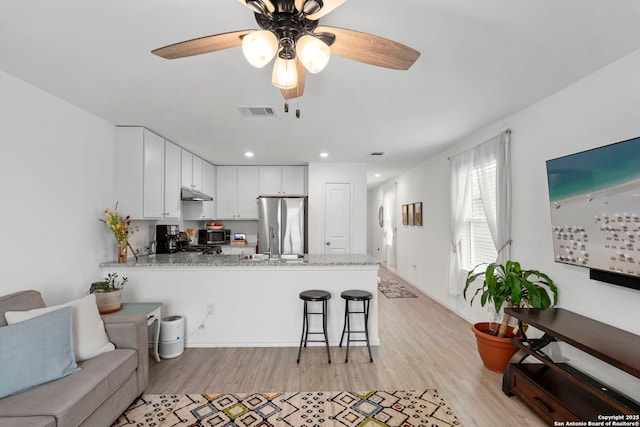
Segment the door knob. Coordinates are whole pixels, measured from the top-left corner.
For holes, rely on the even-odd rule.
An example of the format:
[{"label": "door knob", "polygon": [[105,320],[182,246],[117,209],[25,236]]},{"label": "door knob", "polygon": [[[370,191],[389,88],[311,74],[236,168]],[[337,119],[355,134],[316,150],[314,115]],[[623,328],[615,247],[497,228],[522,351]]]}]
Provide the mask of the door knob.
[{"label": "door knob", "polygon": [[330,246],[331,242],[330,244],[330,241],[327,241],[326,244],[328,246]]}]

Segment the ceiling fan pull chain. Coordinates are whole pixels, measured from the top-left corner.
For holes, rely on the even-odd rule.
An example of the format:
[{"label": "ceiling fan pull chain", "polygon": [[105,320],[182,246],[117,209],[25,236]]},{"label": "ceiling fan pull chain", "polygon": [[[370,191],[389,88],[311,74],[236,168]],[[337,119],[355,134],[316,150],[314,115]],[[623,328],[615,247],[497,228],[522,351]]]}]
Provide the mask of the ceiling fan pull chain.
[{"label": "ceiling fan pull chain", "polygon": [[300,115],[299,100],[300,99],[298,96],[296,99],[296,118],[300,119]]},{"label": "ceiling fan pull chain", "polygon": [[284,106],[284,112],[287,113],[288,113],[289,109],[289,105],[288,102],[285,101]]}]

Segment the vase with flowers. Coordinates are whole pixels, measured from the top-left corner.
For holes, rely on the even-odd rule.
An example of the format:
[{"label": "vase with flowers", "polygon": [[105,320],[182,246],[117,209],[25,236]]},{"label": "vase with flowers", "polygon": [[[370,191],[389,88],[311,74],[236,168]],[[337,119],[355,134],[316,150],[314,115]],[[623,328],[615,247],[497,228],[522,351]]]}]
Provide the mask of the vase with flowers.
[{"label": "vase with flowers", "polygon": [[118,202],[116,204],[114,210],[108,208],[103,212],[107,215],[106,219],[99,219],[103,222],[111,229],[118,245],[118,262],[122,263],[126,262],[127,256],[128,239],[135,231],[135,229],[131,227],[131,221],[129,216],[121,216],[117,211]]}]

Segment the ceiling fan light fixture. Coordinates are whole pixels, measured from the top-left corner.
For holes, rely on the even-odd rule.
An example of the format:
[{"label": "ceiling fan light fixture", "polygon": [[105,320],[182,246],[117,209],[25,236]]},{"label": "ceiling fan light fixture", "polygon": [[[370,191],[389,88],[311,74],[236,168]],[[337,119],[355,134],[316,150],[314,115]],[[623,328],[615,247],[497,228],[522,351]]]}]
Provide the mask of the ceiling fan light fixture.
[{"label": "ceiling fan light fixture", "polygon": [[267,11],[267,7],[263,1],[259,0],[239,0],[243,3],[250,9],[255,13],[261,14],[266,12]]},{"label": "ceiling fan light fixture", "polygon": [[295,61],[294,59],[285,59],[278,56],[275,62],[272,74],[272,81],[273,85],[281,89],[291,89],[296,87],[298,83],[297,71]]},{"label": "ceiling fan light fixture", "polygon": [[242,50],[245,57],[251,65],[257,68],[263,68],[275,55],[278,48],[278,41],[276,37],[271,31],[265,30],[260,30],[247,34],[242,40]]},{"label": "ceiling fan light fixture", "polygon": [[323,4],[324,3],[320,0],[306,0],[302,8],[302,12],[308,15],[310,15],[316,13],[322,8]]},{"label": "ceiling fan light fixture", "polygon": [[329,61],[330,55],[330,49],[328,45],[321,40],[311,35],[304,35],[296,42],[296,52],[301,62],[310,73],[317,73],[323,70]]}]

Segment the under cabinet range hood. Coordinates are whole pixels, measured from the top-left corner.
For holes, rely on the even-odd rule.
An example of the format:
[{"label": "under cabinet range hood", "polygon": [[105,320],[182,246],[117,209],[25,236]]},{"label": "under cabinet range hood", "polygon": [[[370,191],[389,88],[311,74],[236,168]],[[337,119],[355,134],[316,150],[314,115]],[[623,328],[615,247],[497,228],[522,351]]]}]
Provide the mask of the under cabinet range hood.
[{"label": "under cabinet range hood", "polygon": [[181,201],[212,201],[213,199],[212,197],[196,190],[183,187],[181,189]]}]

